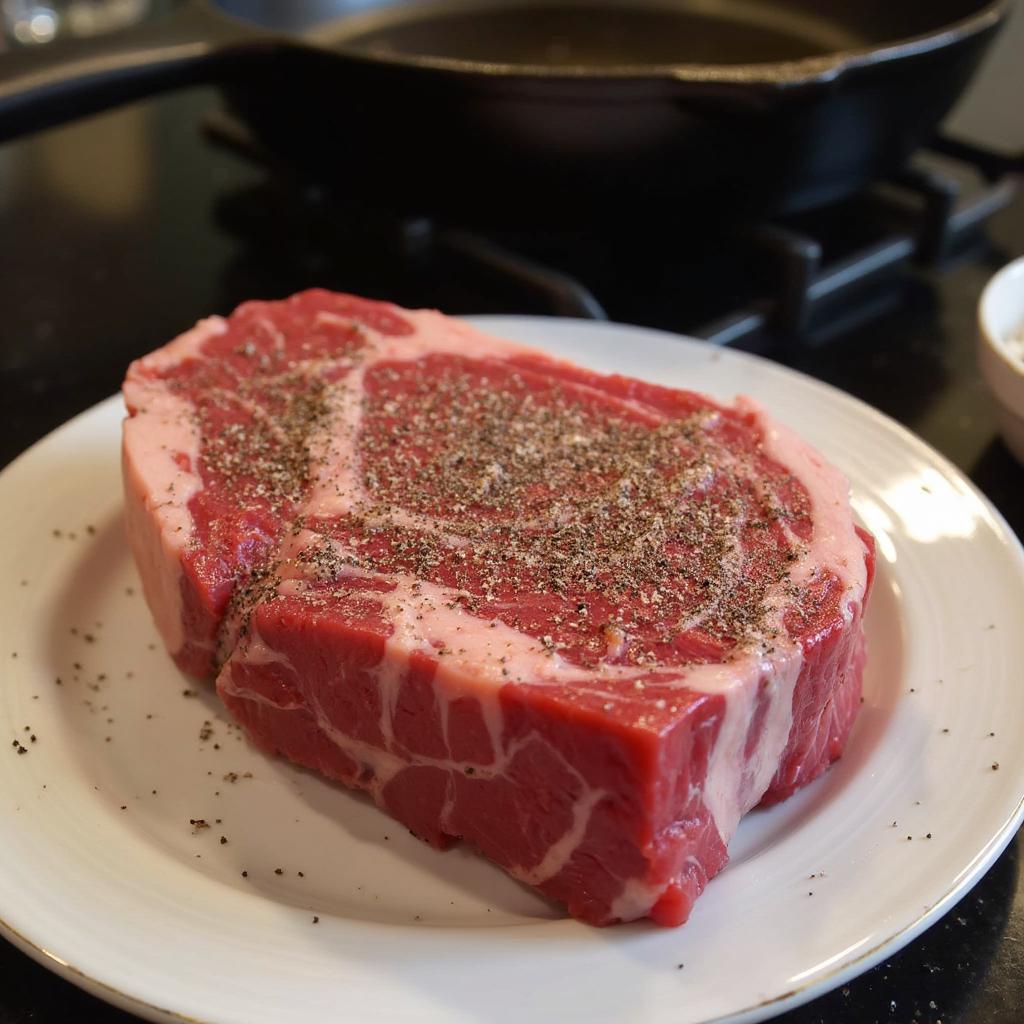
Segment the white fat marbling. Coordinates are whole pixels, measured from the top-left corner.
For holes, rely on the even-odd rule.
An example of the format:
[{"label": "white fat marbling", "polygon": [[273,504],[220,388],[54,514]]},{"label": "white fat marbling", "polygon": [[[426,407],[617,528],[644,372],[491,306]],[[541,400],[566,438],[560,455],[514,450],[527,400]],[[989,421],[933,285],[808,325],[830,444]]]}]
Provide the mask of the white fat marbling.
[{"label": "white fat marbling", "polygon": [[852,620],[852,603],[862,601],[867,582],[864,545],[856,533],[849,497],[850,489],[847,478],[804,439],[769,415],[759,404],[746,396],[736,400],[736,407],[755,416],[762,434],[764,451],[772,459],[790,471],[804,486],[810,499],[814,528],[812,538],[801,558],[791,570],[790,577],[795,583],[807,579],[819,565],[833,570],[843,583],[847,598],[842,607],[847,621]]},{"label": "white fat marbling", "polygon": [[295,669],[290,659],[283,653],[268,645],[258,630],[250,624],[246,645],[244,662],[249,666],[254,667],[270,664],[280,664],[290,673],[295,674]]},{"label": "white fat marbling", "polygon": [[582,792],[573,805],[572,820],[568,829],[559,839],[553,842],[540,862],[532,868],[513,867],[508,870],[520,880],[531,885],[539,885],[558,874],[569,862],[576,850],[583,841],[594,809],[600,801],[607,795],[604,789],[590,787],[583,783]]},{"label": "white fat marbling", "polygon": [[652,885],[642,879],[634,877],[624,880],[622,891],[612,903],[609,914],[611,920],[634,921],[648,916],[665,891],[664,885]]},{"label": "white fat marbling", "polygon": [[[232,658],[218,680],[218,688],[222,695],[235,699],[248,701],[275,711],[308,713],[313,716],[320,732],[355,763],[357,771],[351,782],[364,786],[381,806],[387,807],[385,788],[406,767],[431,767],[449,773],[448,787],[440,824],[444,827],[454,806],[454,778],[472,769],[474,780],[491,780],[504,776],[513,757],[528,744],[541,744],[547,747],[579,781],[580,793],[573,805],[571,819],[564,833],[550,845],[541,861],[532,867],[512,865],[507,868],[513,876],[528,884],[540,885],[562,870],[585,837],[593,810],[606,794],[606,790],[589,787],[559,751],[536,733],[520,738],[501,751],[495,762],[488,766],[446,758],[435,758],[419,755],[399,756],[389,749],[361,741],[337,729],[330,721],[315,697],[303,702],[290,701],[278,702],[235,682],[231,669],[236,662]],[[369,768],[373,776],[364,780],[360,778],[360,768]]]},{"label": "white fat marbling", "polygon": [[[777,768],[792,727],[792,696],[802,663],[802,654],[797,644],[789,644],[769,658],[745,658],[736,663],[720,666],[702,666],[697,678],[685,677],[690,688],[723,693],[726,697],[724,714],[709,762],[702,799],[712,816],[723,842],[727,844],[743,814],[757,804],[767,789]],[[749,758],[744,756],[745,743],[762,686],[769,701],[761,735]]]},{"label": "white fat marbling", "polygon": [[[196,357],[207,340],[226,331],[226,321],[212,316],[161,349],[132,364],[122,391],[130,414],[124,421],[122,455],[127,531],[148,604],[165,645],[171,654],[179,653],[184,643],[181,585],[183,551],[194,529],[188,503],[202,486],[198,471],[200,440],[191,404],[171,391],[163,380],[150,375]],[[183,469],[174,456],[185,455],[191,469]]]}]

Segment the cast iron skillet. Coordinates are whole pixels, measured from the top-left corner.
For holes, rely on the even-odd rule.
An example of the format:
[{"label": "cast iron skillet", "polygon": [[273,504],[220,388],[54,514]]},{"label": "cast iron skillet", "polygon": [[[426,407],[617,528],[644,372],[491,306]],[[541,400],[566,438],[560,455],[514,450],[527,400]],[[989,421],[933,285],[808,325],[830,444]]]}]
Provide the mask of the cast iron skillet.
[{"label": "cast iron skillet", "polygon": [[172,87],[214,81],[263,146],[298,169],[335,182],[370,201],[387,200],[411,209],[449,208],[497,217],[664,217],[682,225],[718,201],[720,210],[785,212],[803,209],[850,194],[898,165],[927,137],[964,88],[1008,10],[1006,0],[537,0],[184,0],[160,18],[133,31],[0,56],[0,139]]}]

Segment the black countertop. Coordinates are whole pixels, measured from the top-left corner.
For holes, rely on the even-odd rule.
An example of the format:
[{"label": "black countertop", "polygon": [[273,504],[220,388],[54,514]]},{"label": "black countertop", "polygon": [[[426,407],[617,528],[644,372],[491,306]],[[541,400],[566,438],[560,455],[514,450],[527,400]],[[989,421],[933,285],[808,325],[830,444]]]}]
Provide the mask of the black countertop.
[{"label": "black countertop", "polygon": [[[203,314],[226,311],[243,298],[286,294],[304,286],[354,287],[344,274],[306,245],[305,227],[282,220],[270,229],[274,244],[248,252],[224,228],[224,208],[259,181],[262,172],[204,143],[197,129],[199,114],[216,102],[213,93],[199,90],[140,105],[0,147],[0,221],[4,256],[0,284],[0,370],[5,406],[0,434],[0,465],[71,416],[116,391],[129,359],[157,347]],[[945,274],[910,278],[889,314],[824,348],[785,356],[785,362],[857,395],[904,423],[953,460],[988,494],[1020,536],[1024,534],[1024,473],[997,438],[993,407],[974,366],[975,302],[987,278],[1002,263],[1024,250],[1024,200],[1019,199],[992,223],[991,243]],[[873,1021],[957,1024],[1015,1024],[1024,1018],[1024,901],[1018,836],[983,880],[959,905],[905,950],[848,985],[778,1019],[789,1024],[866,1024]],[[126,1022],[135,1019],[80,992],[0,941],[0,1024],[63,1024],[68,1021]],[[495,310],[464,308],[463,313]]]}]

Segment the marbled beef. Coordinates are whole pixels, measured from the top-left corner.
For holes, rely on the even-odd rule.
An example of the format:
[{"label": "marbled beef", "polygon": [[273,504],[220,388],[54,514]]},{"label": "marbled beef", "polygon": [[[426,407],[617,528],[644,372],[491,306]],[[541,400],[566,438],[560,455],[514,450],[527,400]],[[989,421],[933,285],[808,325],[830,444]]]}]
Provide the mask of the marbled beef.
[{"label": "marbled beef", "polygon": [[149,604],[170,653],[185,672],[217,676],[218,694],[257,745],[361,790],[420,837],[440,848],[460,838],[583,920],[602,924],[648,916],[664,924],[681,924],[704,885],[726,862],[726,846],[742,814],[760,802],[779,800],[819,775],[842,751],[857,712],[864,655],[862,617],[874,563],[871,539],[853,524],[845,478],[751,401],[722,405],[700,394],[591,371],[496,338],[444,315],[313,290],[279,302],[246,302],[229,319],[211,318],[130,368],[125,385],[124,465],[129,533]]}]

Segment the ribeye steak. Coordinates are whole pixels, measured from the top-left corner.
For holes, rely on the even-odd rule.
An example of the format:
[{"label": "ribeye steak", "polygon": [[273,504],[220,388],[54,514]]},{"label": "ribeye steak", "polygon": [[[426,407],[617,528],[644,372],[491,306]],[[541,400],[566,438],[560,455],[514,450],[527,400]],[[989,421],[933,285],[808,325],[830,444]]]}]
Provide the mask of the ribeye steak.
[{"label": "ribeye steak", "polygon": [[318,290],[279,302],[246,302],[229,319],[211,318],[128,369],[123,454],[129,534],[150,607],[170,654],[186,673],[217,676],[218,694],[257,745],[361,790],[421,838],[441,848],[458,837],[583,920],[601,924],[648,916],[664,924],[681,924],[704,885],[725,864],[727,843],[748,808],[783,798],[820,774],[842,751],[858,709],[864,653],[862,615],[874,565],[871,539],[853,524],[845,478],[749,400],[723,406],[700,394],[589,371],[440,315]]}]

